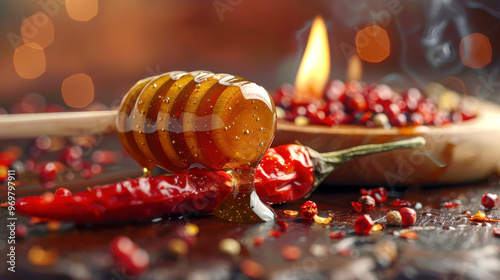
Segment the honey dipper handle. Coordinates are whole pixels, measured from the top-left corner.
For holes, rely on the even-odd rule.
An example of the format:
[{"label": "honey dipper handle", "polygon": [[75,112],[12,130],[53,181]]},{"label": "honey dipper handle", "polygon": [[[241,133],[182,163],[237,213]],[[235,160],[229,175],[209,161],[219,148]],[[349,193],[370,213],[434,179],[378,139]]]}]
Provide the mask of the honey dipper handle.
[{"label": "honey dipper handle", "polygon": [[112,133],[116,132],[116,122],[117,110],[109,110],[107,111],[64,112],[56,113],[15,114],[5,115],[0,115],[0,139],[7,139],[30,138],[42,135],[57,136],[71,136],[89,134],[93,135],[100,134]]}]

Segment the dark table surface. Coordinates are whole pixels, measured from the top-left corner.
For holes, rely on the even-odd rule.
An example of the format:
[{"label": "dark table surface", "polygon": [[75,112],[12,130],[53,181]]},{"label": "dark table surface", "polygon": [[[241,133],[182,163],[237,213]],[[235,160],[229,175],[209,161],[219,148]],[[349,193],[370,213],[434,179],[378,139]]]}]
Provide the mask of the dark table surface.
[{"label": "dark table surface", "polygon": [[[339,187],[323,185],[309,198],[317,203],[321,216],[326,217],[332,213],[334,218],[329,225],[321,225],[301,218],[284,215],[284,210],[297,210],[305,200],[273,206],[278,215],[287,222],[289,228],[278,237],[269,237],[268,232],[279,228],[274,222],[249,225],[223,222],[210,215],[189,215],[159,218],[146,221],[99,225],[77,225],[64,222],[59,229],[50,230],[46,224],[29,225],[30,232],[27,237],[16,240],[16,273],[7,271],[8,263],[0,262],[0,279],[137,279],[116,268],[108,250],[111,240],[118,235],[126,235],[149,253],[151,267],[138,279],[248,279],[240,267],[247,260],[252,260],[261,269],[263,278],[276,279],[498,279],[500,274],[500,238],[494,237],[493,230],[499,223],[475,223],[468,220],[464,212],[468,210],[473,214],[483,209],[480,202],[482,194],[486,192],[500,193],[498,178],[492,176],[489,180],[481,183],[456,186],[417,188],[392,190],[387,201],[368,212],[376,223],[386,225],[385,216],[389,209],[398,209],[390,204],[396,198],[408,200],[417,208],[418,218],[416,224],[410,227],[388,227],[366,236],[359,236],[354,233],[353,224],[358,215],[349,203],[359,198],[359,187]],[[169,241],[179,236],[179,232],[188,222],[199,226],[199,232],[190,243],[189,251],[186,256],[172,257],[167,251]],[[52,265],[38,266],[30,263],[26,253],[35,245],[57,251],[58,258]],[[137,170],[119,165],[110,167],[93,181],[112,181],[137,175]],[[228,237],[239,241],[242,246],[241,253],[235,256],[224,255],[218,248],[219,241]],[[25,183],[16,190],[18,196],[40,193],[47,190],[27,178]],[[282,255],[282,248],[288,245],[298,246],[303,253],[297,261],[286,261]],[[2,237],[0,245],[4,259],[7,253],[6,209],[1,209]],[[95,182],[74,180],[70,182],[59,182],[75,191],[82,190]],[[407,240],[398,235],[405,230],[411,230],[419,234],[419,239]],[[343,239],[331,239],[329,233],[342,230],[347,233]],[[443,202],[459,199],[461,206],[449,208],[443,207]],[[500,218],[500,210],[494,209],[484,211],[490,218]],[[266,239],[259,245],[254,245],[253,240],[255,236],[262,236]],[[1,188],[0,201],[5,201],[5,188]],[[19,217],[18,223],[28,224],[28,218]]]}]

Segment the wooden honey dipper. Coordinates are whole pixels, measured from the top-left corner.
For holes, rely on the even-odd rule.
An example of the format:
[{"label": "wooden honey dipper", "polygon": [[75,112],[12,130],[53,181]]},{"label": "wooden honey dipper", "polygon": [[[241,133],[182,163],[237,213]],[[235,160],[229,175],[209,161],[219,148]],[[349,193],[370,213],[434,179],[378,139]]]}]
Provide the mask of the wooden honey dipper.
[{"label": "wooden honey dipper", "polygon": [[267,205],[263,204],[255,193],[253,184],[255,168],[272,142],[276,129],[276,111],[272,99],[266,90],[255,83],[237,76],[226,74],[216,74],[206,71],[196,71],[190,72],[174,71],[138,81],[127,93],[117,111],[8,115],[0,117],[0,126],[3,132],[1,138],[30,137],[41,135],[59,135],[66,136],[87,133],[106,133],[116,131],[124,148],[142,168],[145,176],[150,176],[151,168],[159,166],[173,173],[182,173],[190,168],[201,167],[217,170],[226,170],[233,179],[234,186],[233,195],[215,211],[216,215],[227,220],[237,222],[258,222],[274,220],[274,213]]}]

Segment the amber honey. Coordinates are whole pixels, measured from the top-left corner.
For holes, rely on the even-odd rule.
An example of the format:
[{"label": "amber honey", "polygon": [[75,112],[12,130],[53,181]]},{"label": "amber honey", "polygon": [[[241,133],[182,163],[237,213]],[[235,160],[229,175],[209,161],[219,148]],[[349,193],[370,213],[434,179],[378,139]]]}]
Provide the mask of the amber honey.
[{"label": "amber honey", "polygon": [[159,166],[171,172],[180,173],[196,167],[228,171],[234,182],[234,190],[230,198],[217,209],[216,215],[227,220],[238,222],[258,222],[273,219],[273,213],[258,198],[253,190],[253,177],[256,167],[273,139],[276,127],[275,107],[267,91],[253,82],[236,76],[225,74],[215,74],[205,71],[184,72],[176,71],[140,80],[129,90],[121,104],[117,121],[120,140],[127,152],[134,158],[143,169],[146,176],[150,176],[150,171],[154,166]]}]

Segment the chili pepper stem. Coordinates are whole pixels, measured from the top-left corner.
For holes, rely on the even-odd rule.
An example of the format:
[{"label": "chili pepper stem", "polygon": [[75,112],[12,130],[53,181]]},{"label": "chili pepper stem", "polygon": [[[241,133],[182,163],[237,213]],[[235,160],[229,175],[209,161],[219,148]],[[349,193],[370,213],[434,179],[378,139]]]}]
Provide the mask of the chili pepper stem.
[{"label": "chili pepper stem", "polygon": [[314,167],[314,185],[311,191],[306,197],[311,194],[322,181],[333,171],[340,166],[358,157],[378,153],[399,149],[416,148],[425,145],[426,140],[421,136],[413,138],[394,142],[378,144],[371,144],[354,147],[338,151],[324,153],[320,153],[306,146],[310,154]]}]

